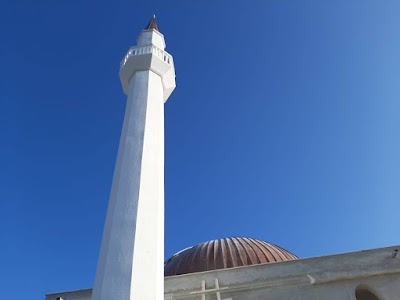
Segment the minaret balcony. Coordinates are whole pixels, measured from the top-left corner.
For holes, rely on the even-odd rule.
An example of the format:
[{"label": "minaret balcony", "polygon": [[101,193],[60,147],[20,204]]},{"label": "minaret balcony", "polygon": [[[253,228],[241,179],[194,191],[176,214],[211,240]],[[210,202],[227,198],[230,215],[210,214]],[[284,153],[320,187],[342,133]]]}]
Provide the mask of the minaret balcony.
[{"label": "minaret balcony", "polygon": [[163,85],[164,101],[166,101],[176,86],[175,81],[175,74],[173,58],[170,54],[154,45],[149,44],[147,45],[131,47],[120,64],[120,77],[123,89],[126,95],[128,93],[130,80],[135,72],[145,70],[151,70],[161,77]]},{"label": "minaret balcony", "polygon": [[123,60],[121,61],[120,66],[121,68],[125,65],[129,58],[129,57],[133,56],[149,54],[153,54],[169,65],[173,65],[173,57],[168,53],[153,45],[147,45],[143,46],[139,46],[131,47],[128,52],[125,56]]}]

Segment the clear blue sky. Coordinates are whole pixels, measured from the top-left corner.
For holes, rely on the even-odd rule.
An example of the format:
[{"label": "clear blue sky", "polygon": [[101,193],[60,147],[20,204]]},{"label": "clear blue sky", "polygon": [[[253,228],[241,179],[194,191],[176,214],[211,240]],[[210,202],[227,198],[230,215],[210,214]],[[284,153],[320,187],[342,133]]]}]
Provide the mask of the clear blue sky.
[{"label": "clear blue sky", "polygon": [[166,257],[188,246],[211,239],[232,236],[248,236],[266,240],[282,246],[302,257],[308,257],[399,244],[398,224],[400,205],[400,1],[197,1],[52,1],[5,0],[0,3],[0,206],[0,299],[43,299],[46,292],[92,287],[125,105],[125,98],[118,77],[119,62],[154,12],[167,43],[167,50],[174,55],[177,75],[177,87],[166,106]]}]

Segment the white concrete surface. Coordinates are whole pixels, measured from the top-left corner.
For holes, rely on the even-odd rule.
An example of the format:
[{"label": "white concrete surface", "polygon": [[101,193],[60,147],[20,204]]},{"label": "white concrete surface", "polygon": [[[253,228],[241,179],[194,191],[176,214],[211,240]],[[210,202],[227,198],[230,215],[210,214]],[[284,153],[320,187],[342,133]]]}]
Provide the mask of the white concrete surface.
[{"label": "white concrete surface", "polygon": [[[369,300],[367,299],[356,299],[355,294],[357,287],[366,288],[375,294],[379,300],[400,300],[400,255],[393,257],[394,250],[400,250],[400,246],[391,247],[334,255],[302,259],[291,261],[196,273],[165,278],[165,299],[206,300],[263,300],[267,299],[282,300]],[[66,300],[90,300],[90,298],[75,298],[73,293],[68,293]],[[56,296],[62,296],[62,293],[47,295],[46,300],[56,300]]]},{"label": "white concrete surface", "polygon": [[175,80],[175,74],[173,58],[170,54],[165,51],[165,44],[163,35],[157,31],[153,30],[143,30],[138,39],[138,45],[134,47],[131,47],[121,62],[120,77],[123,89],[126,94],[128,94],[129,84],[130,79],[134,73],[139,70],[148,70],[150,69],[161,77],[163,86],[163,97],[165,102],[174,90],[176,85]]},{"label": "white concrete surface", "polygon": [[[366,286],[378,296],[380,300],[400,300],[400,256],[392,257],[393,251],[400,248],[400,246],[392,247],[319,257],[276,263],[199,273],[165,278],[165,298],[178,299],[202,299],[198,296],[206,295],[206,299],[215,299],[217,291],[221,294],[221,299],[246,300],[259,300],[263,299],[286,300],[290,299],[303,300],[355,300],[355,290],[360,285]],[[202,292],[202,280],[206,286],[206,293]],[[218,290],[215,289],[215,282],[218,278]]]},{"label": "white concrete surface", "polygon": [[121,65],[120,76],[124,89],[128,96],[127,104],[114,174],[111,192],[94,286],[92,300],[162,300],[164,293],[163,266],[164,252],[164,102],[175,88],[175,76],[172,57],[159,47],[165,45],[163,36],[153,30],[144,30],[138,39],[140,47],[135,47],[138,51],[129,51]]}]

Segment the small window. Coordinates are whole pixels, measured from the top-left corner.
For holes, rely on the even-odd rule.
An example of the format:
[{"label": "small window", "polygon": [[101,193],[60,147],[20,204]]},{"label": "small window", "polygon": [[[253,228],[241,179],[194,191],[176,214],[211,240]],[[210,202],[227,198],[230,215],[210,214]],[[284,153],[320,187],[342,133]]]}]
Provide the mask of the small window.
[{"label": "small window", "polygon": [[363,287],[358,287],[355,292],[356,300],[380,300],[377,296],[367,289]]}]

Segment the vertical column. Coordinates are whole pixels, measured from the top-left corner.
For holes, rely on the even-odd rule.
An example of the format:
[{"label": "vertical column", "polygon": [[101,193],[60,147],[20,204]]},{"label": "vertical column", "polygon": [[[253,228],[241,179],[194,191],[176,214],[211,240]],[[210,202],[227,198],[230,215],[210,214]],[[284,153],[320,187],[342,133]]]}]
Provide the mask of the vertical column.
[{"label": "vertical column", "polygon": [[145,71],[149,73],[149,81],[148,98],[142,160],[140,189],[139,192],[139,201],[137,211],[137,219],[134,250],[134,255],[132,273],[132,284],[131,299],[155,300],[162,300],[164,297],[164,226],[164,112],[163,89],[162,82],[160,76],[151,71]]},{"label": "vertical column", "polygon": [[164,225],[164,127],[163,88],[160,76],[149,70],[135,72],[129,84],[128,100],[115,170],[101,249],[93,292],[92,300],[163,300],[163,269]]}]

